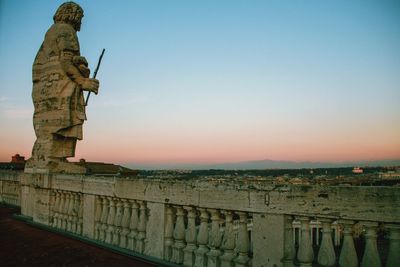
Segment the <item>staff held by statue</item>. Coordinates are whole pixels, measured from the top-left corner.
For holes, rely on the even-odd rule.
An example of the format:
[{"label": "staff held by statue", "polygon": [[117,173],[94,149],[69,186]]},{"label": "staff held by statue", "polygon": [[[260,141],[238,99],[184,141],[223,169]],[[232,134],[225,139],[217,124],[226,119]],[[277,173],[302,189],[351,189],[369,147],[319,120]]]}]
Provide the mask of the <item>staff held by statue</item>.
[{"label": "staff held by statue", "polygon": [[[101,62],[105,51],[104,47],[102,51],[102,52],[99,58],[97,66],[94,72],[93,79],[95,79],[97,75],[97,73],[99,69]],[[86,99],[85,104],[86,107],[88,104],[88,102],[91,92],[90,90],[89,92]]]}]

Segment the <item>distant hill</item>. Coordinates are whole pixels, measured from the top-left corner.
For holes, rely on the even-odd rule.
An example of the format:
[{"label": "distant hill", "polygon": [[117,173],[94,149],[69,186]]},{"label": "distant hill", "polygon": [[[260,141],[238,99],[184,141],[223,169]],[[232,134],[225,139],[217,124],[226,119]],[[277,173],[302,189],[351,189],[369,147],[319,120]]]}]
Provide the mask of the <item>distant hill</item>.
[{"label": "distant hill", "polygon": [[194,170],[209,169],[219,169],[232,170],[236,169],[240,170],[251,169],[257,170],[258,169],[292,169],[315,168],[328,168],[351,167],[359,166],[357,167],[396,166],[400,166],[400,159],[396,160],[367,161],[338,162],[314,162],[306,161],[302,162],[288,161],[280,161],[270,160],[259,160],[238,162],[226,163],[212,164],[170,163],[149,165],[129,163],[123,165],[137,169],[146,169],[150,170],[161,169],[190,169]]}]

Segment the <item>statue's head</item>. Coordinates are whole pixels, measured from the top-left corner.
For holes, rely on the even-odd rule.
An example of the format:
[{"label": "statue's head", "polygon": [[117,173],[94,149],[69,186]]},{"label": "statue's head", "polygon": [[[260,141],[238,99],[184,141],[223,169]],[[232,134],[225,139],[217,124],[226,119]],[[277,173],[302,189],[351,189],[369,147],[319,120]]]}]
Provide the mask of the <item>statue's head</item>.
[{"label": "statue's head", "polygon": [[76,31],[79,31],[81,27],[81,22],[83,15],[83,9],[77,4],[73,2],[65,2],[58,8],[53,18],[54,22],[57,23],[66,23],[72,25]]}]

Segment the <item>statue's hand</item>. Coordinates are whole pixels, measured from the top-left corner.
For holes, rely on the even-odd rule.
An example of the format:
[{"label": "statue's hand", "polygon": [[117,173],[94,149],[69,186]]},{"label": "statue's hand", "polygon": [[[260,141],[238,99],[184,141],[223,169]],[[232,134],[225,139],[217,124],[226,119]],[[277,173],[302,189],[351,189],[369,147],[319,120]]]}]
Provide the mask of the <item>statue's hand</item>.
[{"label": "statue's hand", "polygon": [[86,78],[83,83],[82,85],[82,89],[86,91],[89,91],[95,93],[96,95],[98,94],[99,82],[97,79],[90,78]]}]

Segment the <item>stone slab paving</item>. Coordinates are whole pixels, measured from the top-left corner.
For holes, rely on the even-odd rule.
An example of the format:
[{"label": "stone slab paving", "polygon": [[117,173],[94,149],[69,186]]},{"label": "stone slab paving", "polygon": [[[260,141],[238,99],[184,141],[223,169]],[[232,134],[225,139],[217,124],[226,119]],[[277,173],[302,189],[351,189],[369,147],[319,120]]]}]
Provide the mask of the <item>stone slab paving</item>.
[{"label": "stone slab paving", "polygon": [[36,228],[12,217],[12,214],[19,213],[19,209],[7,207],[0,205],[0,266],[60,266],[86,267],[94,266],[99,267],[104,266],[111,266],[115,267],[120,266],[150,267],[155,265],[139,261],[129,257],[124,256],[60,235]]}]

